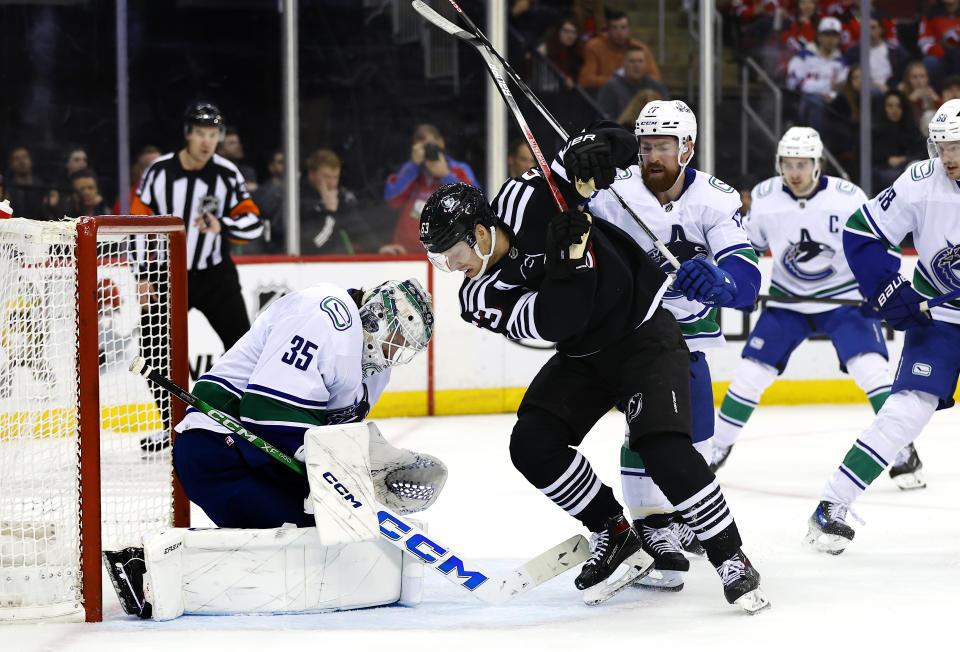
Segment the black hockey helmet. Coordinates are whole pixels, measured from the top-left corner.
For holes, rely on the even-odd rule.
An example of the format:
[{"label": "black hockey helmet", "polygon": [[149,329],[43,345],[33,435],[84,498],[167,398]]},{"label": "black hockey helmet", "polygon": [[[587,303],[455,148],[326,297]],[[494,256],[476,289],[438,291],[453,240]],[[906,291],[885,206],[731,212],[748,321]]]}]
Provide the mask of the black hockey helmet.
[{"label": "black hockey helmet", "polygon": [[429,197],[420,213],[420,241],[428,252],[439,253],[449,250],[459,241],[463,241],[472,248],[477,244],[474,229],[478,223],[488,228],[496,226],[496,216],[480,189],[475,186],[463,182],[444,185]]},{"label": "black hockey helmet", "polygon": [[194,126],[209,127],[219,128],[222,140],[225,129],[225,123],[220,109],[214,104],[207,102],[195,102],[186,109],[183,119],[184,135],[186,136]]}]

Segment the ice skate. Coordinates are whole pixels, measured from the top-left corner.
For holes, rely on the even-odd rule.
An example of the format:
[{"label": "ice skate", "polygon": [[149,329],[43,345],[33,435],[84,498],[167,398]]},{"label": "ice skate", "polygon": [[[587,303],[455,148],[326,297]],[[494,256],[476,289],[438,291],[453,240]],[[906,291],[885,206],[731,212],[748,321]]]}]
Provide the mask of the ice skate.
[{"label": "ice skate", "polygon": [[142,619],[150,619],[152,610],[151,605],[144,600],[144,576],[146,572],[143,549],[131,547],[118,551],[103,551],[102,555],[105,567],[116,592],[124,612],[130,615],[135,615]]},{"label": "ice skate", "polygon": [[575,581],[576,587],[584,591],[584,602],[589,605],[597,605],[611,598],[640,577],[649,572],[653,565],[653,558],[644,551],[638,534],[630,524],[621,514],[608,520],[601,531],[593,534],[590,540],[592,555],[584,564],[580,574]]},{"label": "ice skate", "polygon": [[908,490],[925,488],[926,484],[922,472],[923,465],[917,454],[914,444],[910,443],[898,452],[894,462],[889,471],[890,476],[901,490]]},{"label": "ice skate", "polygon": [[804,540],[805,543],[820,551],[835,555],[841,554],[853,539],[856,533],[845,521],[848,509],[845,505],[821,501],[808,522],[808,532]]},{"label": "ice skate", "polygon": [[684,551],[687,553],[699,556],[705,556],[705,550],[694,532],[683,520],[678,511],[674,512],[670,527],[679,540]]},{"label": "ice skate", "polygon": [[634,582],[632,586],[664,591],[679,591],[683,589],[685,573],[689,570],[690,564],[683,554],[682,544],[672,528],[674,521],[671,514],[654,514],[645,518],[634,521],[634,528],[639,534],[643,550],[655,560],[651,571]]},{"label": "ice skate", "polygon": [[760,575],[742,551],[738,551],[734,556],[723,562],[716,568],[724,588],[724,595],[729,604],[735,604],[751,615],[756,613],[770,606],[770,602],[760,587]]},{"label": "ice skate", "polygon": [[733,446],[732,444],[729,446],[720,446],[714,445],[712,457],[709,467],[711,472],[715,473],[724,465],[732,450]]}]

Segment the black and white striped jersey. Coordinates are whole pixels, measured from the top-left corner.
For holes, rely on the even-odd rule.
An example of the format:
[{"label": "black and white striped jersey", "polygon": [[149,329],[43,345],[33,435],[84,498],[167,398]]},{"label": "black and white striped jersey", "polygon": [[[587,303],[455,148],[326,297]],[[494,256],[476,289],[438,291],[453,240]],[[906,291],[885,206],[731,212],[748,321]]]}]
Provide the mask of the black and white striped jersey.
[{"label": "black and white striped jersey", "polygon": [[[461,317],[479,327],[517,339],[525,338],[556,342],[558,350],[573,355],[588,355],[619,339],[647,320],[657,308],[668,279],[628,235],[609,223],[594,220],[587,257],[589,271],[561,280],[549,278],[545,270],[546,231],[548,223],[558,212],[546,182],[539,170],[533,169],[505,183],[491,205],[498,217],[499,238],[505,233],[510,240],[508,252],[482,276],[465,279],[460,289]],[[572,189],[562,188],[569,197]]]},{"label": "black and white striped jersey", "polygon": [[[229,240],[243,242],[261,237],[264,228],[259,216],[259,210],[246,189],[243,177],[235,165],[225,158],[215,154],[203,169],[195,170],[184,170],[177,152],[172,152],[156,159],[144,173],[131,207],[132,214],[151,215],[174,215],[184,219],[186,227],[187,264],[189,270],[203,270],[220,264],[229,258]],[[220,220],[223,228],[220,234],[202,233],[192,224],[193,217],[208,211]],[[142,235],[137,238],[137,264],[145,262],[147,245]]]}]

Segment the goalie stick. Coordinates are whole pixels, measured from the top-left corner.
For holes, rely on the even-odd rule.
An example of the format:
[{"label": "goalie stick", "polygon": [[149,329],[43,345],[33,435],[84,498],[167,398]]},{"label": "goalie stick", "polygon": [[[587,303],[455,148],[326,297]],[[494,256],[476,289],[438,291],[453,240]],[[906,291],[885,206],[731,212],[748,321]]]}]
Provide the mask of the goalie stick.
[{"label": "goalie stick", "polygon": [[[545,163],[541,162],[542,155],[516,103],[497,68],[501,69],[514,83],[541,114],[562,139],[567,140],[569,136],[566,131],[523,80],[493,46],[477,26],[465,13],[454,0],[448,0],[467,25],[469,32],[457,26],[420,0],[413,0],[412,7],[427,20],[444,31],[472,45],[484,60],[490,73],[520,126],[537,160],[539,167],[546,173]],[[656,249],[671,265],[675,270],[679,269],[680,262],[611,186],[609,190],[621,206],[652,241]]]},{"label": "goalie stick", "polygon": [[[502,604],[559,575],[586,560],[590,554],[587,540],[579,533],[529,560],[502,577],[475,570],[476,565],[458,554],[451,548],[430,537],[417,526],[381,508],[377,514],[382,536],[398,548],[416,556],[426,564],[433,567],[450,582],[471,592],[481,601],[492,604]],[[231,416],[217,410],[191,393],[180,387],[147,364],[144,358],[137,356],[132,362],[129,369],[155,383],[182,401],[201,412],[296,472],[302,474],[307,472],[302,464],[247,430]]]}]

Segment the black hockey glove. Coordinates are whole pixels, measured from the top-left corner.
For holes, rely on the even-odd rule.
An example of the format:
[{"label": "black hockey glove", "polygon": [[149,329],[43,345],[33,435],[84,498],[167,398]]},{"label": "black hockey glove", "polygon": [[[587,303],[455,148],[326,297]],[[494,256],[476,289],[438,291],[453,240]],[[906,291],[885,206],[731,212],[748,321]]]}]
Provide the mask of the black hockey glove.
[{"label": "black hockey glove", "polygon": [[588,269],[585,259],[590,236],[592,217],[587,213],[571,209],[555,215],[547,225],[545,260],[546,272],[553,278],[563,278]]},{"label": "black hockey glove", "polygon": [[616,176],[616,169],[611,152],[610,146],[605,137],[601,135],[592,133],[583,133],[570,138],[563,154],[563,163],[571,182],[575,183],[578,191],[583,197],[588,197],[598,189],[605,189],[610,187]]}]

